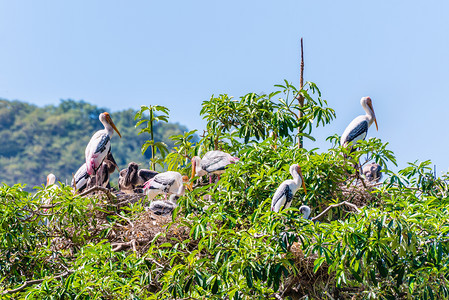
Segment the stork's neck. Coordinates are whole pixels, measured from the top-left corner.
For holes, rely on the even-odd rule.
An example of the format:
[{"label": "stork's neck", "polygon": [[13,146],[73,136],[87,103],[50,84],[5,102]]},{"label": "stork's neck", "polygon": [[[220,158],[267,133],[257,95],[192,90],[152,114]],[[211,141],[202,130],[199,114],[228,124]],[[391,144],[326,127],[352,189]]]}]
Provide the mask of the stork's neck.
[{"label": "stork's neck", "polygon": [[369,126],[371,126],[375,118],[375,114],[374,113],[371,109],[364,100],[361,104],[366,113],[367,118],[369,123]]},{"label": "stork's neck", "polygon": [[299,187],[299,186],[301,183],[301,179],[299,173],[295,170],[294,169],[291,173],[291,174],[293,178],[293,182],[294,180],[295,185]]},{"label": "stork's neck", "polygon": [[200,176],[201,175],[203,170],[201,166],[201,158],[197,157],[195,157],[193,158],[195,165],[195,170],[196,176]]},{"label": "stork's neck", "polygon": [[103,125],[109,136],[109,137],[113,137],[112,136],[114,132],[114,131],[113,127],[105,120],[101,120],[101,122]]}]

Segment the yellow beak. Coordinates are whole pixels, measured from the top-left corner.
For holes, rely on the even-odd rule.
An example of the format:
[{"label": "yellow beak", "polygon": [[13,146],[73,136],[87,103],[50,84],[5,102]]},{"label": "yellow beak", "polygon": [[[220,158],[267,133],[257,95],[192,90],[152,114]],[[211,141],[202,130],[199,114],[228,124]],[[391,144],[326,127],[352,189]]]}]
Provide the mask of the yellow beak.
[{"label": "yellow beak", "polygon": [[298,172],[302,181],[302,186],[305,193],[306,195],[307,193],[307,192],[305,184],[304,178],[302,174],[302,172],[300,169],[299,172]]},{"label": "yellow beak", "polygon": [[108,122],[113,128],[116,131],[120,138],[121,138],[121,134],[120,133],[116,127],[109,114],[106,117],[106,118]]}]

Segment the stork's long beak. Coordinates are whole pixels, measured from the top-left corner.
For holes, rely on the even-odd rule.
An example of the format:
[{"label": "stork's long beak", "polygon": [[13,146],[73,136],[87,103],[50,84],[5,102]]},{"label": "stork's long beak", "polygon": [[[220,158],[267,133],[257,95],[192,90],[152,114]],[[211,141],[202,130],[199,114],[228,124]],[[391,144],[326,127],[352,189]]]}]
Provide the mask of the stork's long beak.
[{"label": "stork's long beak", "polygon": [[196,172],[196,164],[193,160],[192,162],[192,169],[191,178],[189,179],[193,179]]},{"label": "stork's long beak", "polygon": [[378,131],[378,126],[377,121],[373,107],[371,101],[370,101],[367,103],[371,110],[372,110],[373,114],[374,121],[376,126],[376,130]]},{"label": "stork's long beak", "polygon": [[[192,161],[192,171],[190,180],[192,181],[196,172],[196,165],[194,161]],[[187,185],[187,187],[189,191],[193,191],[193,182],[189,182],[191,183]]]},{"label": "stork's long beak", "polygon": [[301,169],[299,169],[299,172],[298,172],[302,181],[302,186],[305,193],[306,195],[307,193],[307,192],[304,179]]},{"label": "stork's long beak", "polygon": [[121,139],[121,135],[120,133],[116,127],[109,114],[106,117],[107,122],[110,124],[120,137]]}]

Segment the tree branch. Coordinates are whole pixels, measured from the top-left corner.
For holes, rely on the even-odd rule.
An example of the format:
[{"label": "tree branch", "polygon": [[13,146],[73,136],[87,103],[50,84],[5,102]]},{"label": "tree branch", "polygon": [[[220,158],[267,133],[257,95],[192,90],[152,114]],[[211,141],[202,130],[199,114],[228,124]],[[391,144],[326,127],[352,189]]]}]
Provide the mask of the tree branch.
[{"label": "tree branch", "polygon": [[[303,90],[304,84],[304,65],[303,46],[303,38],[301,38],[301,55],[300,74],[300,86],[299,91]],[[296,98],[297,99],[300,107],[298,114],[298,119],[301,119],[303,115],[301,109],[304,105],[304,99],[303,95],[299,92]],[[298,147],[302,149],[302,137],[298,135]],[[299,128],[298,127],[298,132],[301,133],[303,129]]]},{"label": "tree branch", "polygon": [[[3,295],[8,294],[13,294],[21,291],[27,287],[33,285],[42,283],[46,279],[37,279],[39,280],[34,280],[26,281],[19,287],[15,289],[11,290],[6,290],[2,292]],[[53,279],[57,279],[56,280],[67,276],[74,272],[73,270],[69,270],[66,272],[61,274],[54,277],[53,278]]]},{"label": "tree branch", "polygon": [[85,191],[78,195],[82,197],[87,195],[91,193],[96,191],[100,191],[106,194],[109,200],[112,200],[116,198],[116,196],[111,193],[109,189],[99,186],[95,186]]},{"label": "tree branch", "polygon": [[322,212],[317,216],[311,219],[311,221],[314,221],[318,219],[326,213],[332,208],[337,207],[344,205],[345,205],[349,206],[356,210],[357,213],[360,213],[360,209],[355,205],[349,202],[345,201],[342,202],[337,204],[333,204],[328,207]]}]

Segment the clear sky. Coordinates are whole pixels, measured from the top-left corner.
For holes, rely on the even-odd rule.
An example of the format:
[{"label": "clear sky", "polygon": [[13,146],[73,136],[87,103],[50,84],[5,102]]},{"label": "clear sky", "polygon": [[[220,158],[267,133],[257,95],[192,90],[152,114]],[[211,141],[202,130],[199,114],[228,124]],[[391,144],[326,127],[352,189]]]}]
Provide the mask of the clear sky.
[{"label": "clear sky", "polygon": [[61,99],[83,100],[115,111],[128,108],[138,109],[140,105],[159,104],[171,108],[170,120],[186,125],[192,130],[206,127],[199,115],[201,103],[213,94],[225,93],[238,97],[250,92],[270,92],[285,79],[299,84],[299,38],[304,37],[305,79],[317,83],[338,118],[325,128],[315,130],[316,143],[307,142],[306,147],[328,148],[326,137],[335,133],[340,134],[353,118],[364,113],[359,101],[362,96],[371,96],[379,125],[379,132],[372,126],[367,134],[389,142],[402,168],[410,161],[431,159],[437,166],[438,173],[448,171],[448,97],[444,92],[449,83],[449,1],[239,1],[32,1],[0,1],[0,98],[21,100],[39,105],[58,104]]}]

